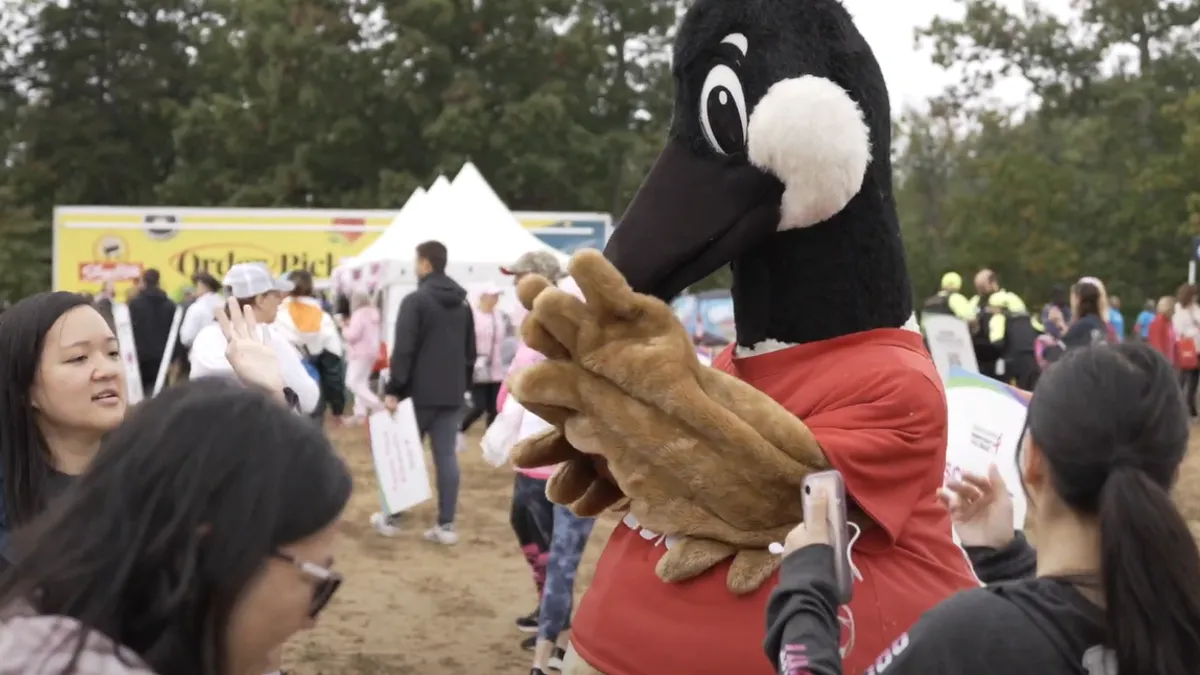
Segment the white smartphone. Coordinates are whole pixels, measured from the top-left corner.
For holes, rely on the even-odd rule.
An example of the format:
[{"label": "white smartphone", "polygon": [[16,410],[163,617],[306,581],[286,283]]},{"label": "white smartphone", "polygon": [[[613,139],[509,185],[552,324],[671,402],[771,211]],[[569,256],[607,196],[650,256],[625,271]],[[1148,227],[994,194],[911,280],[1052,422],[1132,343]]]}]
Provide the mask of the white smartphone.
[{"label": "white smartphone", "polygon": [[805,522],[810,522],[810,518],[824,517],[824,514],[813,514],[812,509],[812,499],[815,492],[821,491],[828,495],[830,500],[828,517],[831,539],[830,543],[834,553],[835,575],[839,603],[845,605],[851,601],[853,594],[853,578],[848,548],[849,538],[845,489],[843,478],[838,471],[831,470],[812,474],[806,477],[803,482],[803,496],[802,503]]}]

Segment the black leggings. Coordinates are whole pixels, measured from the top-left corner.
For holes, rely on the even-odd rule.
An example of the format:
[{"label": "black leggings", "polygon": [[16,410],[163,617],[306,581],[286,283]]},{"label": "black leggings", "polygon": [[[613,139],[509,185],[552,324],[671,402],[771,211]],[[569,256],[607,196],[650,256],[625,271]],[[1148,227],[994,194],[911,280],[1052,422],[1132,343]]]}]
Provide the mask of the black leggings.
[{"label": "black leggings", "polygon": [[1197,392],[1197,386],[1200,381],[1200,370],[1183,370],[1180,374],[1180,379],[1185,399],[1187,403],[1189,411],[1192,417],[1197,417],[1197,412],[1196,398]]},{"label": "black leggings", "polygon": [[459,431],[465,432],[473,423],[486,414],[486,423],[489,427],[498,415],[497,400],[501,383],[478,383],[472,386],[471,397],[472,405],[463,418]]}]

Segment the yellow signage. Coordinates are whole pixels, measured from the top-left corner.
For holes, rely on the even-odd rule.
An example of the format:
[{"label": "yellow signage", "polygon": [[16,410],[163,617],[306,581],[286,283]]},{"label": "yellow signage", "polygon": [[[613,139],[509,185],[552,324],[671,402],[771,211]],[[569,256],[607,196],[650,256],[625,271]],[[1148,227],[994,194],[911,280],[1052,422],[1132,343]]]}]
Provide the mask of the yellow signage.
[{"label": "yellow signage", "polygon": [[190,285],[193,273],[206,272],[220,280],[231,265],[239,262],[264,261],[277,275],[304,268],[318,278],[326,278],[342,259],[359,253],[391,223],[394,212],[344,212],[194,209],[165,210],[81,207],[55,210],[54,288],[61,290],[96,292],[108,281],[120,288],[137,280],[145,269],[159,269],[164,289],[171,291]]},{"label": "yellow signage", "polygon": [[[83,207],[58,207],[54,214],[54,289],[96,293],[109,282],[120,292],[136,281],[147,268],[160,271],[163,289],[173,293],[191,284],[191,275],[203,271],[220,280],[231,265],[239,262],[264,261],[277,275],[304,268],[318,278],[327,278],[342,259],[359,254],[390,225],[398,211],[382,210],[226,209],[154,207]],[[589,231],[595,228],[591,222],[604,214],[553,214],[531,212],[515,214],[524,226],[533,229],[552,246],[560,245],[550,233],[571,231],[571,215],[585,216]]]}]

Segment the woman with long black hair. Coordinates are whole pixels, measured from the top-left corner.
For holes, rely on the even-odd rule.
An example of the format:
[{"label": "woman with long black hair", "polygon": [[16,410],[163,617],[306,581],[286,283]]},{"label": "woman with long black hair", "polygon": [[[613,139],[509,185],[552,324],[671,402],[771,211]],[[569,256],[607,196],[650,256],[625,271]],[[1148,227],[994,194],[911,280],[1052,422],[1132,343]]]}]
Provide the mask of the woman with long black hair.
[{"label": "woman with long black hair", "polygon": [[295,632],[310,627],[339,586],[341,577],[332,570],[337,521],[351,493],[352,478],[319,429],[260,391],[222,379],[211,378],[172,388],[135,410],[104,442],[92,466],[66,494],[26,531],[15,534],[21,555],[0,586],[0,673],[242,675],[265,672],[270,654]]},{"label": "woman with long black hair", "polygon": [[126,410],[126,383],[117,340],[108,323],[84,295],[65,292],[47,292],[24,298],[0,317],[0,570],[12,559],[7,533],[30,522],[90,464],[104,435],[120,425]]},{"label": "woman with long black hair", "polygon": [[[1019,464],[1040,545],[1035,559],[1024,540],[996,541],[1036,561],[1036,576],[958,594],[930,611],[876,660],[875,671],[898,675],[930,675],[1010,673],[1119,675],[1192,675],[1200,656],[1200,551],[1169,495],[1187,450],[1189,422],[1172,367],[1153,347],[1138,343],[1072,349],[1044,374],[1032,399]],[[769,605],[766,651],[781,673],[842,673],[832,552],[826,519],[815,519],[790,533],[779,585]]]}]

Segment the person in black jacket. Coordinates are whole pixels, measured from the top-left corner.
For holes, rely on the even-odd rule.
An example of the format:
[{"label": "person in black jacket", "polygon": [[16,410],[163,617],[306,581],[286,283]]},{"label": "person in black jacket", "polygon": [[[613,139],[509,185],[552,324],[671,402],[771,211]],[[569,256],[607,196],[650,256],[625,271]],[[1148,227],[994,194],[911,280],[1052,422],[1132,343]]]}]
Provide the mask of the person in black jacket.
[{"label": "person in black jacket", "polygon": [[[421,435],[429,437],[434,461],[438,499],[437,524],[425,533],[426,539],[444,544],[457,543],[454,521],[460,480],[456,443],[461,412],[472,380],[476,349],[472,312],[466,300],[466,290],[445,274],[448,257],[446,246],[435,240],[416,246],[417,289],[403,299],[396,322],[394,346],[389,363],[389,377],[385,387],[385,407],[394,413],[402,399],[411,398]],[[390,534],[394,525],[383,521],[382,514],[376,514],[372,520],[379,532]]]},{"label": "person in black jacket", "polygon": [[[1150,346],[1129,343],[1071,350],[1044,375],[1030,405],[1027,431],[1018,460],[1042,549],[1036,555],[1023,538],[1012,537],[1011,512],[997,471],[988,479],[956,487],[948,500],[964,545],[979,544],[971,558],[977,569],[990,565],[989,576],[1018,579],[960,593],[935,607],[876,660],[869,675],[935,675],[1025,672],[1040,675],[1189,675],[1200,659],[1200,551],[1169,495],[1187,450],[1189,422],[1171,365]],[[769,603],[766,651],[781,673],[824,675],[842,673],[832,552],[826,519],[818,519],[789,533],[779,585]]]},{"label": "person in black jacket", "polygon": [[137,295],[129,301],[129,310],[144,395],[147,399],[152,396],[160,367],[170,334],[176,308],[175,304],[160,287],[160,273],[155,269],[146,269],[142,277]]}]

